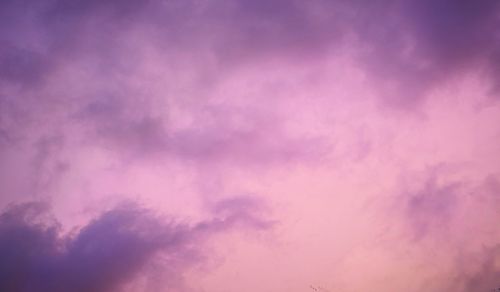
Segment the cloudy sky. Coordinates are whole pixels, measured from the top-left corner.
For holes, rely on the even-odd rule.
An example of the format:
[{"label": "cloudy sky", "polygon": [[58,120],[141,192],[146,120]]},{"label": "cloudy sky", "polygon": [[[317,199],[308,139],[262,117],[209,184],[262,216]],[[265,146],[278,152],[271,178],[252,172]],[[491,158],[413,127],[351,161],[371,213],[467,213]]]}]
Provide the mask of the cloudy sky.
[{"label": "cloudy sky", "polygon": [[353,292],[364,291],[397,292],[480,292],[500,287],[500,1],[491,0],[0,0],[0,290],[7,292],[278,292]]}]

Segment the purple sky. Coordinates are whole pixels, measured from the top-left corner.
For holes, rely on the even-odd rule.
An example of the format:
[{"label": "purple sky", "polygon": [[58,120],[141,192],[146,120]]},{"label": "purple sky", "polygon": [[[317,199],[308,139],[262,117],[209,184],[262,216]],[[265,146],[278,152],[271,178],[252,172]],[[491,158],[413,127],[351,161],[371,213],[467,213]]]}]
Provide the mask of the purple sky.
[{"label": "purple sky", "polygon": [[343,291],[472,292],[500,288],[500,45],[500,2],[496,0],[143,0],[0,0],[0,292],[136,292],[140,291],[207,292]]}]

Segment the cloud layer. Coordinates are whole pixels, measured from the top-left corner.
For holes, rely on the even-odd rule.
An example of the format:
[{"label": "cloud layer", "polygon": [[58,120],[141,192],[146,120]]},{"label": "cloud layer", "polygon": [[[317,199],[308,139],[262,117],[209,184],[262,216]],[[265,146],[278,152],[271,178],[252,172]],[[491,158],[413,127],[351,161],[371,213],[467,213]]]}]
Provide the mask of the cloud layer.
[{"label": "cloud layer", "polygon": [[[500,234],[497,230],[499,199],[500,106],[498,102],[500,46],[500,2],[493,0],[376,0],[372,1],[226,0],[24,1],[0,0],[0,207],[6,208],[0,219],[0,291],[184,291],[206,292],[303,291],[312,286],[334,291],[484,291],[500,287],[498,250]],[[273,224],[265,220],[267,212],[273,213]]]}]

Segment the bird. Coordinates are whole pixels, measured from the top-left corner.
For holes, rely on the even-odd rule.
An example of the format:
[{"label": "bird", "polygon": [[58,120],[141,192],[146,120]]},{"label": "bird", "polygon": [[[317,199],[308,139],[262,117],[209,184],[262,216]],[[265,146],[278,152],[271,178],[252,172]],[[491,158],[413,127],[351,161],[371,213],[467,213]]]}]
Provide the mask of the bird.
[{"label": "bird", "polygon": [[314,287],[316,286],[311,285],[309,286],[310,288],[311,289],[315,291],[322,292],[320,291],[328,292],[330,291],[320,286]]}]

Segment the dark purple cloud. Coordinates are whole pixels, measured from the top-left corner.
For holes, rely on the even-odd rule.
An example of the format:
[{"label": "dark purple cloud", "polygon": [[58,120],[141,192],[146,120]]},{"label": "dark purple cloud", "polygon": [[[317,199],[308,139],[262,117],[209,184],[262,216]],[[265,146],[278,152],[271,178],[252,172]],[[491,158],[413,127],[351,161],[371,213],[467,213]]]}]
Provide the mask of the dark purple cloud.
[{"label": "dark purple cloud", "polygon": [[396,82],[393,94],[394,101],[402,105],[413,105],[419,102],[428,90],[450,78],[459,77],[464,73],[472,72],[483,74],[491,81],[494,87],[498,85],[498,56],[500,49],[498,33],[500,4],[493,0],[440,0],[434,1],[430,0],[418,1],[410,0],[402,1],[383,0],[373,1],[369,4],[358,2],[359,15],[355,17],[356,30],[360,33],[361,40],[369,43],[365,61],[375,76],[379,76],[379,82]]},{"label": "dark purple cloud", "polygon": [[25,84],[29,86],[33,86],[41,81],[42,76],[46,68],[46,59],[40,54],[36,52],[21,48],[17,48],[8,43],[0,43],[0,68],[2,68],[0,72],[0,78],[3,82],[20,83]]},{"label": "dark purple cloud", "polygon": [[499,50],[497,29],[499,5],[495,0],[443,0],[405,1],[381,0],[368,3],[364,1],[251,1],[216,1],[205,3],[193,1],[40,1],[36,3],[9,1],[2,1],[3,23],[2,77],[14,80],[33,80],[40,77],[45,69],[65,58],[86,54],[94,54],[113,67],[117,65],[110,61],[120,49],[120,38],[134,28],[151,28],[144,31],[144,39],[167,50],[189,48],[193,54],[212,50],[222,64],[240,63],[260,57],[280,58],[284,56],[303,59],[325,57],[325,49],[340,46],[346,34],[355,33],[368,49],[366,63],[377,68],[376,73],[386,78],[396,79],[415,90],[435,84],[435,78],[440,79],[466,70],[483,68],[494,75],[497,70]]},{"label": "dark purple cloud", "polygon": [[448,276],[444,279],[431,279],[437,283],[441,281],[451,291],[492,291],[496,288],[500,288],[500,270],[497,263],[500,258],[498,237],[492,235],[497,228],[495,222],[499,220],[498,210],[500,206],[500,190],[498,178],[492,175],[477,183],[471,179],[451,180],[446,180],[446,174],[434,170],[429,172],[428,177],[410,191],[402,191],[396,198],[396,218],[403,218],[403,237],[409,240],[411,246],[423,248],[430,256],[436,252],[450,255],[454,266],[448,268]]},{"label": "dark purple cloud", "polygon": [[[168,154],[185,159],[197,161],[287,161],[296,157],[308,156],[318,142],[312,139],[289,138],[271,110],[234,108],[230,105],[209,106],[209,94],[195,92],[202,104],[191,112],[197,118],[192,127],[173,132],[165,115],[153,114],[152,95],[130,88],[129,80],[122,76],[132,76],[141,70],[137,60],[141,60],[142,54],[133,44],[151,45],[164,52],[160,59],[167,67],[173,60],[190,58],[199,54],[217,56],[217,74],[210,70],[206,73],[202,62],[194,71],[202,80],[206,74],[217,75],[226,74],[236,65],[263,58],[290,55],[287,49],[304,55],[330,38],[335,26],[322,25],[309,15],[309,7],[300,2],[277,1],[271,3],[260,1],[251,4],[235,1],[202,4],[192,1],[49,1],[20,4],[14,1],[1,2],[6,17],[2,20],[9,29],[2,30],[2,49],[0,53],[0,82],[6,90],[0,92],[0,113],[7,120],[0,124],[1,142],[15,148],[26,141],[12,138],[41,131],[39,121],[51,119],[54,124],[47,128],[68,124],[81,123],[92,142],[125,150],[129,153]],[[71,86],[59,72],[69,67],[78,69],[85,87],[71,91]],[[243,117],[250,125],[249,129],[241,130],[230,121],[236,116]],[[54,93],[49,88],[65,86],[67,91]],[[304,151],[297,146],[304,142],[312,146]],[[275,137],[281,137],[285,143],[277,143]],[[174,93],[166,92],[165,100]],[[177,70],[191,69],[181,66]],[[133,30],[142,32],[131,35]],[[195,88],[200,84],[189,84]]]},{"label": "dark purple cloud", "polygon": [[[38,127],[38,122],[52,115],[58,118],[57,124],[74,123],[68,116],[78,116],[83,120],[90,133],[129,147],[135,152],[143,151],[152,152],[168,149],[169,153],[194,160],[210,158],[231,157],[250,152],[251,160],[263,161],[282,153],[285,160],[302,152],[292,145],[299,143],[313,145],[318,142],[289,139],[271,111],[251,110],[245,113],[256,127],[263,128],[258,119],[264,118],[272,125],[264,136],[262,131],[233,129],[224,115],[228,112],[225,107],[208,109],[209,115],[219,117],[211,126],[202,118],[192,127],[179,132],[171,132],[163,117],[152,113],[151,95],[131,89],[126,76],[137,74],[144,53],[137,49],[143,45],[151,46],[162,52],[160,61],[170,70],[195,70],[191,87],[199,87],[202,79],[207,92],[222,77],[233,72],[234,68],[267,60],[292,60],[307,63],[312,59],[321,60],[334,54],[337,47],[351,46],[361,65],[372,77],[380,90],[381,100],[410,108],[419,103],[430,89],[444,81],[470,71],[481,71],[496,84],[500,52],[497,30],[499,3],[492,0],[470,0],[404,1],[382,0],[369,2],[361,1],[216,1],[203,3],[196,1],[61,1],[1,1],[0,6],[0,114],[3,120],[0,124],[0,147],[15,143],[16,137],[23,134],[26,127]],[[60,72],[67,67],[79,69],[72,72],[84,72],[83,88],[62,93],[40,90],[67,84]],[[179,65],[194,58],[198,60],[213,58],[213,64],[209,66],[202,62],[195,62],[195,68],[190,65]],[[269,142],[273,136],[281,136],[287,141],[278,147]],[[209,94],[194,92],[200,100],[207,101]],[[355,44],[351,42],[352,36],[359,41]],[[249,144],[238,142],[243,140],[253,141]],[[202,110],[193,114],[200,117]],[[131,117],[130,111],[139,113]],[[167,92],[166,97],[177,93]]]},{"label": "dark purple cloud", "polygon": [[460,196],[460,183],[452,183],[444,185],[438,185],[436,176],[431,176],[420,189],[415,192],[404,195],[406,217],[409,221],[416,239],[421,238],[438,233],[447,234],[449,231],[450,223],[457,207]]},{"label": "dark purple cloud", "polygon": [[149,211],[130,204],[125,204],[102,214],[77,231],[67,234],[61,234],[59,223],[48,215],[46,206],[39,203],[30,203],[9,206],[0,216],[0,290],[7,292],[36,291],[76,291],[119,291],[123,286],[140,276],[148,276],[148,266],[155,263],[165,267],[162,277],[164,290],[179,285],[174,280],[179,278],[187,268],[200,263],[203,257],[203,240],[216,233],[231,229],[236,224],[241,228],[256,230],[269,228],[271,224],[258,217],[257,203],[239,200],[240,203],[221,204],[227,207],[212,219],[189,225],[161,220]]},{"label": "dark purple cloud", "polygon": [[[215,107],[205,103],[200,108],[194,107],[190,109],[190,113],[194,116],[192,126],[181,129],[175,129],[170,125],[168,117],[153,114],[150,105],[139,100],[125,96],[118,97],[103,97],[89,103],[78,113],[74,117],[74,121],[86,125],[88,135],[91,140],[105,146],[120,150],[129,155],[146,155],[155,156],[159,154],[199,162],[226,162],[252,164],[294,161],[298,158],[306,158],[315,159],[321,151],[326,150],[320,140],[313,137],[304,137],[296,138],[288,137],[284,132],[282,122],[277,118],[264,109],[248,107],[244,108],[227,105],[222,105]],[[245,122],[247,126],[243,130],[235,120]]]},{"label": "dark purple cloud", "polygon": [[444,180],[448,177],[440,171],[431,170],[426,179],[418,183],[409,190],[400,191],[396,199],[397,212],[404,217],[412,235],[412,240],[422,240],[439,237],[448,238],[457,236],[457,224],[461,224],[465,220],[470,224],[482,225],[481,220],[491,221],[497,216],[495,211],[500,205],[500,189],[497,176],[491,175],[478,183],[470,179],[460,179]]},{"label": "dark purple cloud", "polygon": [[[471,71],[481,71],[496,87],[500,50],[497,31],[499,3],[491,0],[467,1],[438,0],[434,1],[394,0],[364,1],[217,1],[202,3],[195,1],[13,1],[0,2],[0,158],[10,156],[31,157],[36,172],[59,174],[72,163],[58,159],[53,155],[68,149],[65,136],[87,135],[81,140],[132,155],[160,155],[198,162],[227,162],[243,164],[263,164],[321,157],[327,148],[318,137],[289,137],[279,111],[282,104],[256,98],[252,107],[225,103],[211,103],[219,92],[211,91],[225,77],[230,77],[240,68],[258,66],[268,60],[294,60],[307,65],[334,56],[336,47],[351,48],[362,69],[369,74],[380,91],[380,100],[412,109],[422,101],[429,90],[445,81]],[[149,83],[138,89],[131,85],[139,79],[146,83],[151,76],[142,73],[143,47],[153,47],[158,53],[158,64],[173,76],[189,71],[194,76],[182,87],[193,91],[179,96],[175,78],[166,78],[164,92],[148,90]],[[170,105],[186,99],[185,108],[193,118],[192,124],[181,129],[171,126]],[[49,177],[26,185],[37,185],[21,192],[33,194],[33,189],[55,179]],[[37,141],[49,140],[58,136],[58,145],[43,148]],[[164,99],[165,112],[156,111],[155,99]],[[12,167],[7,165],[0,169],[9,178]],[[245,129],[235,122],[236,118],[244,121]]]},{"label": "dark purple cloud", "polygon": [[475,273],[471,274],[460,275],[457,278],[457,282],[460,283],[462,291],[466,292],[471,291],[500,291],[500,269],[497,264],[500,257],[500,246],[494,246],[496,247],[485,248],[480,257],[483,259]]}]

